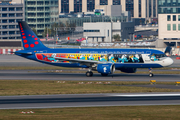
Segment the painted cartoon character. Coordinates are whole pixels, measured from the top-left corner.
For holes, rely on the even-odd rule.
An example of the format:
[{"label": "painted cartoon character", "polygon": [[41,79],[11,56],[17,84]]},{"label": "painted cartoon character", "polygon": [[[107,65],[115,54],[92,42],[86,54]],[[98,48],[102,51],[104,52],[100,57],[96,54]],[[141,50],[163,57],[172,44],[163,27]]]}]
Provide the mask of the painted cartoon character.
[{"label": "painted cartoon character", "polygon": [[123,56],[119,56],[118,58],[118,62],[122,63],[120,62],[122,62],[122,58],[121,57]]},{"label": "painted cartoon character", "polygon": [[133,60],[134,56],[132,55],[131,55],[129,57],[130,62],[132,59],[132,62],[134,62],[134,58]]},{"label": "painted cartoon character", "polygon": [[120,63],[123,63],[128,62],[127,55],[123,54],[125,55],[122,55],[121,60],[122,58],[122,62]]},{"label": "painted cartoon character", "polygon": [[139,63],[139,55],[137,53],[133,58],[134,62]]},{"label": "painted cartoon character", "polygon": [[116,63],[114,61],[114,57],[112,53],[109,57],[109,61],[111,61],[112,63]]},{"label": "painted cartoon character", "polygon": [[50,60],[52,62],[57,62],[59,61],[55,59],[56,55],[55,53],[53,54],[49,57],[48,56],[48,60]]},{"label": "painted cartoon character", "polygon": [[154,61],[158,61],[158,60],[154,54],[151,55],[151,60]]},{"label": "painted cartoon character", "polygon": [[101,55],[100,61],[104,62],[108,61],[105,59],[105,55]]},{"label": "painted cartoon character", "polygon": [[69,58],[73,58],[74,60],[74,55],[70,55]]},{"label": "painted cartoon character", "polygon": [[80,56],[81,61],[82,60],[85,60],[85,58],[83,54]]},{"label": "painted cartoon character", "polygon": [[92,53],[88,58],[90,60],[94,60]]}]

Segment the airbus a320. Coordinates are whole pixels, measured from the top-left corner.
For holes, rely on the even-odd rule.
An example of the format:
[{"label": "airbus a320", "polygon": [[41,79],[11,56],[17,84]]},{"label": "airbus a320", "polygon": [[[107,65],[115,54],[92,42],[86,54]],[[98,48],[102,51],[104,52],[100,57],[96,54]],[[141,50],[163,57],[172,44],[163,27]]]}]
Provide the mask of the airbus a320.
[{"label": "airbus a320", "polygon": [[108,74],[112,74],[116,71],[114,70],[119,70],[126,73],[135,73],[138,67],[139,68],[147,68],[150,70],[149,75],[151,78],[153,75],[152,71],[151,73],[151,68],[159,68],[169,66],[173,64],[173,60],[169,57],[168,57],[162,52],[158,50],[150,49],[114,49],[88,48],[64,48],[52,49],[45,46],[31,29],[25,21],[22,21],[18,22],[20,30],[21,37],[22,39],[22,43],[24,50],[20,50],[15,52],[16,55],[29,59],[40,62],[56,66],[67,67],[73,67],[88,68],[88,70],[85,75],[89,77],[94,75],[92,71],[97,71],[103,76],[107,76]]}]

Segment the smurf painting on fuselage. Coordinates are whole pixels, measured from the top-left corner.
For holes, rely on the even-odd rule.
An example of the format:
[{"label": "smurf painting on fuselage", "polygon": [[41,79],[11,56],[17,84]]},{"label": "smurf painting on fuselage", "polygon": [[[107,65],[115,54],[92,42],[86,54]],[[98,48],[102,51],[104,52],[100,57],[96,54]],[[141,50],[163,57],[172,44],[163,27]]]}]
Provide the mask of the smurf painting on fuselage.
[{"label": "smurf painting on fuselage", "polygon": [[[61,62],[62,64],[62,61],[58,61],[54,58],[58,57],[65,58],[77,59],[84,60],[99,61],[108,62],[106,61],[113,63],[123,63],[125,64],[130,63],[134,64],[132,63],[146,63],[146,60],[152,61],[152,63],[157,63],[155,62],[160,60],[151,56],[148,60],[146,55],[149,55],[147,54],[88,54],[82,53],[84,54],[76,53],[37,53],[35,54],[37,59],[37,60],[49,62],[57,62],[55,63]],[[43,59],[43,56],[47,56],[49,58],[47,59]],[[68,61],[63,61],[66,63],[68,63]]]},{"label": "smurf painting on fuselage", "polygon": [[[15,54],[22,57],[40,62],[57,66],[68,67],[82,67],[89,68],[89,69],[86,73],[87,76],[91,76],[93,75],[92,70],[98,71],[102,75],[104,76],[109,74],[113,74],[115,70],[120,70],[127,73],[135,73],[137,68],[157,68],[171,65],[173,62],[172,58],[166,57],[164,53],[160,51],[152,49],[101,49],[91,48],[93,49],[87,48],[89,49],[83,48],[79,49],[75,48],[69,48],[51,49],[44,46],[40,40],[27,24],[27,23],[23,21],[19,21],[18,24],[19,24],[20,32],[22,40],[22,43],[24,50],[20,50],[15,52]],[[155,60],[156,59],[150,56],[154,54],[157,59]]]}]

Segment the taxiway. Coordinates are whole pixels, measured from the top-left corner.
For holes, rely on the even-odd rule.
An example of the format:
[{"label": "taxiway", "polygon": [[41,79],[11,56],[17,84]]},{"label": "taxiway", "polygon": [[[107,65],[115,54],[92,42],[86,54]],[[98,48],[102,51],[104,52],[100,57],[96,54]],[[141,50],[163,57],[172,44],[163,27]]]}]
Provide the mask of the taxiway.
[{"label": "taxiway", "polygon": [[75,107],[87,107],[108,106],[129,106],[150,105],[180,105],[180,93],[140,93],[142,94],[136,93],[130,94],[79,94],[59,95],[40,95],[34,96],[36,95],[26,96],[0,96],[0,109],[23,109],[42,108],[54,108]]}]

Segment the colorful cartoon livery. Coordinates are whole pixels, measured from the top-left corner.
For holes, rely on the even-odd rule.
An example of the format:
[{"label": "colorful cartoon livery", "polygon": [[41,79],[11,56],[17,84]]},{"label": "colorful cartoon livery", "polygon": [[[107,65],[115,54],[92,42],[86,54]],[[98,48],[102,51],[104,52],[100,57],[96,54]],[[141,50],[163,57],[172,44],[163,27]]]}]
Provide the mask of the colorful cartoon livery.
[{"label": "colorful cartoon livery", "polygon": [[[37,36],[34,33],[27,24],[26,22],[22,21],[19,24],[20,31],[22,40],[22,44],[24,48],[24,50],[20,50],[15,52],[16,55],[40,62],[57,66],[68,67],[74,67],[89,68],[87,72],[86,71],[86,76],[93,76],[93,72],[91,71],[98,71],[102,76],[106,76],[109,74],[113,74],[115,70],[121,70],[122,72],[131,73],[135,73],[137,68],[147,68],[149,69],[154,68],[158,68],[171,65],[174,61],[169,57],[168,57],[162,52],[157,50],[151,49],[98,49],[94,48],[90,49],[91,48],[85,49],[70,48],[51,49],[44,46]],[[149,76],[153,76],[153,75],[150,71]]]}]

